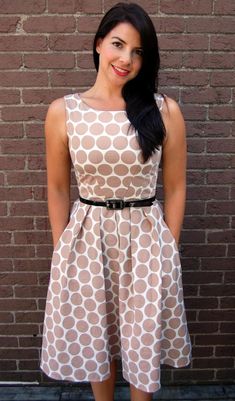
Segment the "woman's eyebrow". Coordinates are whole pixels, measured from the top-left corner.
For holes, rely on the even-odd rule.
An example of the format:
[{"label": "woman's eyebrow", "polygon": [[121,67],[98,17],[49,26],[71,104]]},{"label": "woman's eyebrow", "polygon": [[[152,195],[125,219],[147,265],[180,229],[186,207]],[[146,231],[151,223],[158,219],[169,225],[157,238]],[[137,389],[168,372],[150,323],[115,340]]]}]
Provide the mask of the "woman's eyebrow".
[{"label": "woman's eyebrow", "polygon": [[[119,38],[121,37],[113,36],[112,39],[117,39],[123,43],[123,44],[127,44],[126,43],[123,39]],[[139,49],[142,49],[142,46],[138,46],[135,48]]]}]

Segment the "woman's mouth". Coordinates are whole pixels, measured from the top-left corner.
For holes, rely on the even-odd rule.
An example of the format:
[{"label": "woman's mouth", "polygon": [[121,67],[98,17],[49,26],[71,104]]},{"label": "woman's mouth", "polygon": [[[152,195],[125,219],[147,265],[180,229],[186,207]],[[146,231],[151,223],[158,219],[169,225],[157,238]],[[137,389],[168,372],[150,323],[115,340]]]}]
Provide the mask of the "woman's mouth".
[{"label": "woman's mouth", "polygon": [[119,76],[120,76],[124,77],[128,75],[130,71],[126,70],[116,66],[112,65],[112,67],[115,73]]}]

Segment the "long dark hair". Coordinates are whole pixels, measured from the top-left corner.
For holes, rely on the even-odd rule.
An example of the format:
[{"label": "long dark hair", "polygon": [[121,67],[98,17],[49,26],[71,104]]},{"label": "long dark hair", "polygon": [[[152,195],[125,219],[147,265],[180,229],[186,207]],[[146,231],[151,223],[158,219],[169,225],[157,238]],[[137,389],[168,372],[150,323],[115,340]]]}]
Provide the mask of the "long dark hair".
[{"label": "long dark hair", "polygon": [[124,22],[130,22],[139,33],[141,38],[143,53],[143,57],[141,69],[136,77],[125,84],[122,90],[122,94],[126,104],[126,110],[128,118],[138,134],[138,140],[143,156],[144,163],[162,145],[165,135],[165,127],[153,93],[157,93],[158,81],[158,73],[160,65],[160,59],[158,47],[158,42],[154,26],[150,18],[143,8],[134,3],[118,3],[107,12],[101,21],[94,39],[93,46],[93,58],[97,72],[99,67],[99,55],[96,50],[98,38],[103,38],[118,24]]}]

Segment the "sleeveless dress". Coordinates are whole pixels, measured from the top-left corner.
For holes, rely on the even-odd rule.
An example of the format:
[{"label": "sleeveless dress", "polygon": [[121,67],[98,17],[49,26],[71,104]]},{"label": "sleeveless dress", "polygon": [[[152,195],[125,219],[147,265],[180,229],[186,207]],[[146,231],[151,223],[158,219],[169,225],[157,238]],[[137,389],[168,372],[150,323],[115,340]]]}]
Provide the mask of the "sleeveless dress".
[{"label": "sleeveless dress", "polygon": [[[120,210],[110,210],[105,207],[88,205],[76,200],[72,208],[69,222],[55,247],[53,254],[45,314],[41,362],[41,368],[50,378],[78,382],[107,380],[110,375],[110,362],[114,359],[121,359],[123,378],[144,392],[154,392],[160,388],[160,364],[166,364],[176,367],[182,367],[189,364],[191,356],[191,346],[184,309],[180,259],[175,241],[163,218],[163,213],[157,199],[152,206],[131,207]],[[67,116],[67,129],[70,153],[75,173],[80,196],[87,199],[102,200],[109,198],[121,198],[126,200],[150,198],[155,195],[159,164],[161,157],[161,148],[144,164],[135,131],[131,126],[125,111],[103,111],[92,108],[85,103],[78,94],[64,96]],[[161,111],[164,98],[158,94],[154,96]]]}]

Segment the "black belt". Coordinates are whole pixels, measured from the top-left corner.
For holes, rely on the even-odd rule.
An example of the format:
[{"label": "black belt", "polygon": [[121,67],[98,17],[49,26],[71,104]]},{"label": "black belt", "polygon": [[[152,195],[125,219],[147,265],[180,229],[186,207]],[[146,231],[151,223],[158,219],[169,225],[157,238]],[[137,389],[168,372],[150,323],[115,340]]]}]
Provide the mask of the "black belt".
[{"label": "black belt", "polygon": [[147,206],[151,206],[156,198],[155,195],[154,197],[146,199],[136,200],[125,201],[122,199],[107,199],[104,201],[94,201],[89,199],[85,199],[81,197],[79,197],[80,201],[86,204],[92,205],[95,206],[105,206],[107,209],[116,210],[124,209],[126,207],[132,207]]}]

